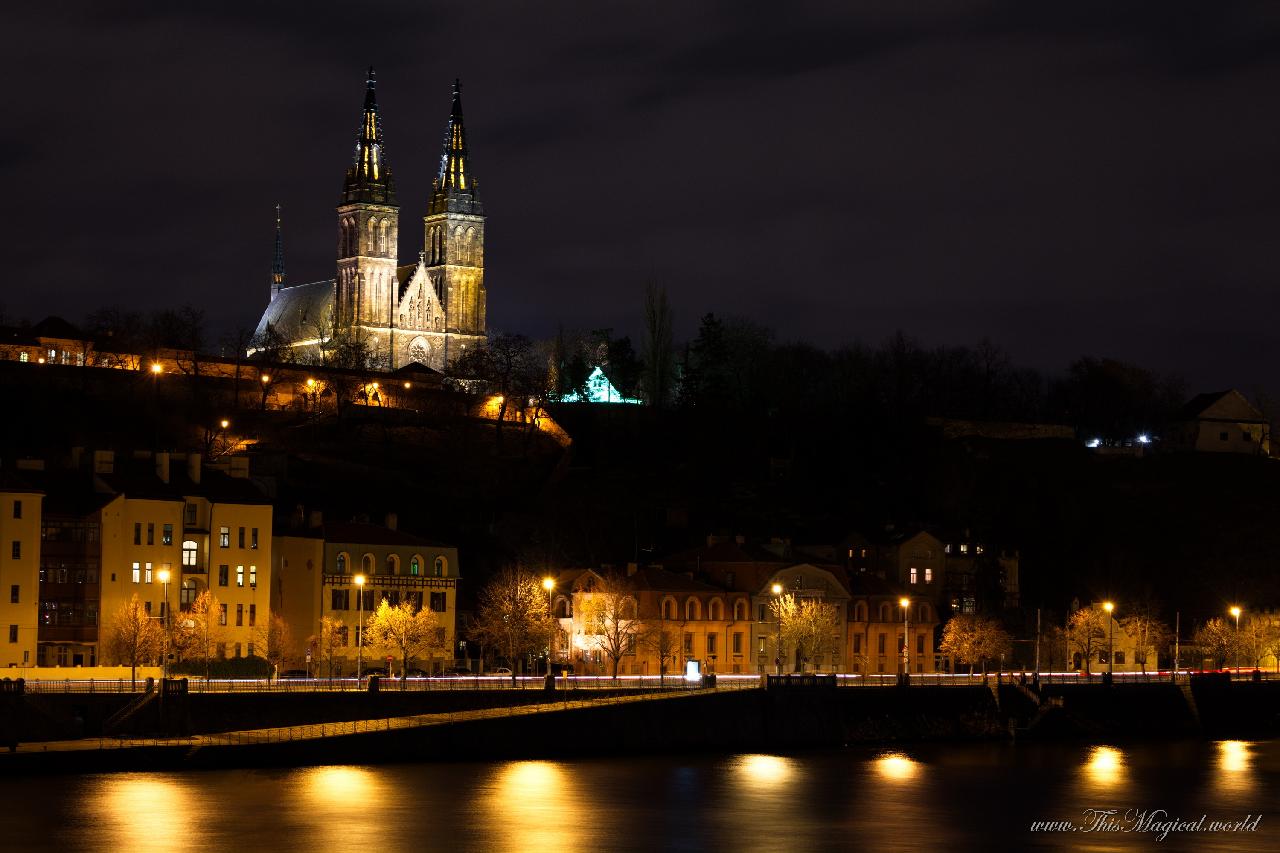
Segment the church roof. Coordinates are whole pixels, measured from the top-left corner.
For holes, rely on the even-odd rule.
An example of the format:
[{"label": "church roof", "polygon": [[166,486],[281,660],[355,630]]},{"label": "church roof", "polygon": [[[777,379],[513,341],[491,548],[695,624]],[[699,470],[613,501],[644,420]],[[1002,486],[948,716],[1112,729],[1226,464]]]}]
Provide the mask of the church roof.
[{"label": "church roof", "polygon": [[255,333],[258,337],[265,333],[269,324],[284,340],[291,341],[309,340],[329,331],[335,294],[335,279],[282,288],[269,304],[263,314]]}]

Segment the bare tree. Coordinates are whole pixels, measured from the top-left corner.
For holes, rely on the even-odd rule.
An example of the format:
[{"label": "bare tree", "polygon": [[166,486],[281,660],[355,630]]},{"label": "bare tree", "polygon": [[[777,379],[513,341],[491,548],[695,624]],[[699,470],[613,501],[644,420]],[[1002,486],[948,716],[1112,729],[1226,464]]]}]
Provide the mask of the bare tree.
[{"label": "bare tree", "polygon": [[1082,607],[1069,617],[1066,633],[1067,644],[1069,653],[1080,655],[1084,672],[1089,675],[1091,663],[1095,658],[1101,660],[1101,653],[1108,636],[1108,623],[1109,615],[1098,607]]},{"label": "bare tree", "polygon": [[[1159,652],[1160,648],[1166,648],[1173,635],[1172,630],[1150,611],[1134,613],[1119,622],[1121,626],[1130,639],[1135,642],[1135,659],[1141,666],[1141,670],[1145,674],[1147,664],[1152,662],[1158,669]],[[1147,658],[1153,654],[1156,659],[1149,661]]]},{"label": "bare tree", "polygon": [[178,619],[171,621],[171,642],[180,660],[198,658],[204,662],[206,679],[209,674],[209,662],[214,656],[215,650],[224,637],[225,627],[222,623],[222,605],[213,593],[207,589],[201,591],[188,608],[180,613]]},{"label": "bare tree", "polygon": [[634,652],[638,625],[636,620],[637,606],[631,585],[625,577],[610,574],[583,593],[582,613],[588,625],[588,632],[594,636],[596,645],[610,659],[612,678],[617,679],[621,657]]},{"label": "bare tree", "polygon": [[411,602],[405,601],[394,607],[384,598],[367,621],[365,627],[365,644],[397,652],[401,660],[401,688],[404,688],[404,678],[410,660],[425,653],[445,652],[443,633],[436,614],[431,610],[415,608]]},{"label": "bare tree", "polygon": [[265,650],[265,658],[275,671],[285,668],[287,662],[288,650],[292,642],[291,630],[286,620],[279,613],[273,613],[255,632],[259,646]]},{"label": "bare tree", "polygon": [[1218,616],[1206,622],[1197,629],[1193,637],[1193,643],[1199,650],[1202,659],[1212,659],[1215,668],[1225,666],[1232,659],[1237,648],[1237,633],[1228,621]]},{"label": "bare tree", "polygon": [[646,621],[639,633],[639,643],[654,654],[658,658],[659,666],[660,684],[664,684],[668,661],[674,661],[679,653],[681,639],[679,630],[675,624],[664,619]]},{"label": "bare tree", "polygon": [[164,640],[163,630],[155,619],[151,617],[135,593],[128,602],[123,603],[107,626],[106,639],[106,650],[111,659],[131,667],[131,683],[136,684],[136,670],[139,665],[154,661],[161,652]]},{"label": "bare tree", "polygon": [[971,675],[975,664],[980,666],[985,681],[986,675],[986,662],[1008,653],[1012,642],[1010,636],[996,620],[975,614],[957,614],[945,626],[939,651],[957,661],[967,663]]},{"label": "bare tree", "polygon": [[518,659],[527,653],[532,653],[546,646],[555,627],[548,608],[547,595],[538,578],[520,568],[506,568],[480,592],[476,616],[472,626],[472,638],[484,644],[498,649],[504,654],[512,669],[512,682],[515,683]]},{"label": "bare tree", "polygon": [[318,635],[311,638],[311,642],[318,645],[319,660],[317,666],[322,661],[326,664],[328,677],[332,678],[334,674],[334,657],[337,650],[344,646],[347,633],[347,627],[342,619],[326,615],[320,619],[320,631]]},{"label": "bare tree", "polygon": [[839,624],[836,608],[817,599],[797,597],[789,593],[770,601],[770,609],[775,620],[778,624],[778,631],[782,646],[793,651],[796,657],[795,664],[796,671],[802,671],[809,660],[820,661],[822,656],[831,652]]}]

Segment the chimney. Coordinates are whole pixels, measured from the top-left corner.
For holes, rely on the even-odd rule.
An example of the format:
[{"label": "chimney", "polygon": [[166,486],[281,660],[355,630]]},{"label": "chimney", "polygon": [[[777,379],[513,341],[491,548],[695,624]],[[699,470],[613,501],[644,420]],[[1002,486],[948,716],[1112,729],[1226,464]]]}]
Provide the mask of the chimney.
[{"label": "chimney", "polygon": [[202,456],[198,453],[189,453],[187,456],[187,470],[188,478],[195,484],[200,484],[202,471]]},{"label": "chimney", "polygon": [[156,452],[154,457],[156,474],[165,484],[169,483],[170,479],[170,456],[168,452]]},{"label": "chimney", "polygon": [[385,518],[385,527],[392,531],[396,531],[398,523],[398,515],[394,512],[387,512]]},{"label": "chimney", "polygon": [[110,474],[114,473],[114,452],[109,450],[95,450],[93,453],[93,472],[96,474]]},{"label": "chimney", "polygon": [[321,510],[311,510],[308,517],[308,526],[312,529],[319,529],[323,524],[323,514]]}]

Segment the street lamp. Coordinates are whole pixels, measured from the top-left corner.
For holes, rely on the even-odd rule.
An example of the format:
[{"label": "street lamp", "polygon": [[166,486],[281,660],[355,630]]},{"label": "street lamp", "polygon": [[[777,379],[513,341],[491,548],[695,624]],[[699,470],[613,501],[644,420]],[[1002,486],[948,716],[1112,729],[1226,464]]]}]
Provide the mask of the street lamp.
[{"label": "street lamp", "polygon": [[366,579],[363,574],[356,574],[353,579],[357,587],[358,601],[358,612],[357,637],[358,653],[357,676],[357,685],[359,685],[362,675],[363,620],[362,616],[363,604],[363,588]]},{"label": "street lamp", "polygon": [[904,627],[903,648],[903,672],[904,680],[909,674],[909,606],[910,602],[908,598],[904,597],[898,602],[903,610]]},{"label": "street lamp", "polygon": [[1232,606],[1229,612],[1235,619],[1235,644],[1236,674],[1238,679],[1240,672],[1240,659],[1239,654],[1240,650],[1239,637],[1239,622],[1242,609],[1238,606]]},{"label": "street lamp", "polygon": [[161,568],[157,574],[164,587],[164,605],[162,609],[163,637],[162,678],[168,679],[168,656],[167,652],[168,638],[169,604],[169,583],[171,575],[169,569]]},{"label": "street lamp", "polygon": [[[551,577],[545,577],[542,581],[542,587],[548,591],[548,615],[549,619],[553,619],[553,613],[552,596],[556,585],[555,580]],[[551,675],[551,659],[556,629],[554,626],[548,640],[548,674]]]},{"label": "street lamp", "polygon": [[1114,604],[1110,601],[1103,602],[1103,608],[1108,616],[1109,627],[1108,632],[1108,674],[1109,678],[1113,675],[1114,667],[1114,652],[1113,647],[1114,619],[1112,615],[1114,608]]},{"label": "street lamp", "polygon": [[[780,635],[781,627],[780,608],[776,608],[774,613],[776,625],[775,652],[775,664],[776,674],[781,675],[781,656]],[[776,597],[780,596],[783,590],[782,584],[774,583],[771,587],[772,594]]]}]

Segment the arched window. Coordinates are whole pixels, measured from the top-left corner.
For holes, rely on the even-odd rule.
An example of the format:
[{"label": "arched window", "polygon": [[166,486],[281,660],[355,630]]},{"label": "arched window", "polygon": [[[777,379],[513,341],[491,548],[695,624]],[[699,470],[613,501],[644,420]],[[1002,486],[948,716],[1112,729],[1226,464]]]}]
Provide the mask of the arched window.
[{"label": "arched window", "polygon": [[389,575],[399,575],[399,555],[391,554],[386,557],[385,573]]},{"label": "arched window", "polygon": [[432,577],[444,577],[448,576],[448,563],[447,558],[442,555],[437,555],[434,560],[432,572]]},{"label": "arched window", "polygon": [[389,236],[390,228],[389,223],[386,219],[380,220],[379,252],[382,254],[387,254],[389,247]]},{"label": "arched window", "polygon": [[747,615],[747,605],[746,601],[742,599],[737,599],[734,604],[734,621],[745,620]]},{"label": "arched window", "polygon": [[859,622],[867,622],[867,606],[865,602],[859,601],[854,605],[854,621]]},{"label": "arched window", "polygon": [[676,619],[676,603],[674,599],[668,597],[662,601],[662,618],[672,620]]},{"label": "arched window", "polygon": [[196,567],[198,562],[198,544],[192,540],[184,540],[182,544],[182,565],[185,567]]},{"label": "arched window", "polygon": [[691,597],[686,600],[685,611],[685,617],[686,621],[697,620],[701,618],[701,604],[698,599]]},{"label": "arched window", "polygon": [[556,597],[554,614],[556,618],[567,618],[570,616],[568,599],[564,596]]},{"label": "arched window", "polygon": [[890,604],[886,603],[882,603],[880,607],[880,621],[885,622],[893,621],[892,608]]},{"label": "arched window", "polygon": [[367,575],[371,575],[375,573],[375,564],[374,555],[366,553],[362,558],[361,571]]},{"label": "arched window", "polygon": [[921,623],[926,623],[931,621],[931,611],[929,605],[923,603],[919,605],[917,621]]},{"label": "arched window", "polygon": [[713,621],[718,621],[723,620],[723,603],[719,598],[715,598],[710,603],[708,609],[708,618]]},{"label": "arched window", "polygon": [[415,554],[411,559],[409,574],[412,576],[419,576],[422,572],[422,565],[423,561],[420,555]]},{"label": "arched window", "polygon": [[368,237],[366,251],[360,254],[372,254],[376,245],[377,230],[377,225],[376,220],[371,218],[368,222]]},{"label": "arched window", "polygon": [[338,554],[336,560],[336,574],[347,574],[348,559],[348,555],[344,552]]}]

